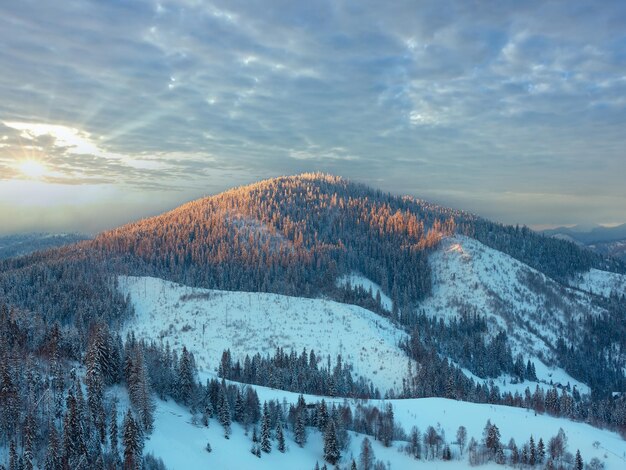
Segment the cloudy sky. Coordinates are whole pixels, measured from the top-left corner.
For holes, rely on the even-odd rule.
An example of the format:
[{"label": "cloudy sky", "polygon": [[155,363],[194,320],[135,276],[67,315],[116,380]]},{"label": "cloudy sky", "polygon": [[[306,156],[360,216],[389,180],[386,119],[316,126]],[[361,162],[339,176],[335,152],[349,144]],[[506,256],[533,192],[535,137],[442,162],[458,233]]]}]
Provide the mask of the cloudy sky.
[{"label": "cloudy sky", "polygon": [[61,1],[21,0],[0,5],[0,233],[21,230],[74,230],[92,232],[172,207],[184,201],[266,177],[316,170],[334,173],[397,193],[407,193],[506,222],[538,225],[626,222],[626,4],[622,1],[353,1],[151,0]]}]

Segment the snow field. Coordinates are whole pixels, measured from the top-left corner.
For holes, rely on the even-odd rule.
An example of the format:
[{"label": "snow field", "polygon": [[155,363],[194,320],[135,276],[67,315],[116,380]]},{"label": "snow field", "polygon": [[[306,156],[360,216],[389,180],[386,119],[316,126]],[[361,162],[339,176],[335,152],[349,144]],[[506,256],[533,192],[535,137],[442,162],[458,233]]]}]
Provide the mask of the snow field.
[{"label": "snow field", "polygon": [[362,376],[371,380],[383,393],[389,389],[399,389],[406,373],[408,358],[398,345],[407,334],[382,317],[360,307],[325,300],[299,298],[273,294],[221,291],[191,288],[159,279],[146,277],[120,277],[120,290],[124,295],[129,294],[137,315],[124,326],[124,332],[132,330],[141,338],[168,341],[172,347],[180,348],[184,345],[193,352],[200,370],[215,370],[225,349],[230,349],[234,359],[244,360],[246,354],[253,355],[257,353],[273,355],[277,346],[300,353],[305,347],[308,352],[312,349],[323,358],[330,354],[333,365],[337,355],[341,353],[344,363],[353,365],[353,376]]},{"label": "snow field", "polygon": [[593,269],[579,275],[571,281],[571,285],[584,291],[606,297],[616,294],[621,296],[626,294],[626,275],[603,271],[591,268]]}]

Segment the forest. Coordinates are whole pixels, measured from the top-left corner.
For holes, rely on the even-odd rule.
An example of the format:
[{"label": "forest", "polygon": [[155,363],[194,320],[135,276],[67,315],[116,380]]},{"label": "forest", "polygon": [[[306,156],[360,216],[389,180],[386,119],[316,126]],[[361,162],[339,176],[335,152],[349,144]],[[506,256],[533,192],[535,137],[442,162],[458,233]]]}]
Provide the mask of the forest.
[{"label": "forest", "polygon": [[[612,397],[612,391],[624,389],[623,355],[626,350],[626,312],[622,298],[604,300],[609,315],[582,320],[585,335],[577,345],[558,342],[555,351],[564,370],[592,387],[592,396],[580,396],[575,389],[529,390],[523,396],[500,392],[496,386],[477,385],[446,359],[450,357],[482,378],[496,377],[505,371],[521,381],[535,379],[533,363],[511,353],[505,332],[487,340],[481,313],[444,324],[419,314],[418,305],[430,292],[431,280],[428,256],[444,236],[461,232],[523,261],[559,281],[592,267],[625,273],[624,263],[586,251],[568,242],[544,237],[525,228],[502,226],[463,212],[446,209],[412,198],[389,195],[327,175],[314,174],[270,180],[189,203],[169,213],[125,226],[70,246],[0,261],[0,446],[9,449],[9,470],[40,468],[163,468],[158,459],[142,453],[142,442],[153,426],[154,396],[173,399],[192,410],[199,422],[219,421],[227,434],[231,421],[251,428],[253,452],[267,452],[269,434],[280,449],[281,433],[288,433],[298,445],[306,441],[306,426],[316,426],[328,436],[327,463],[332,465],[341,451],[346,430],[357,430],[384,442],[402,435],[393,425],[392,411],[363,408],[348,420],[348,410],[335,407],[321,411],[324,402],[285,410],[280,403],[260,403],[253,390],[215,379],[200,385],[191,352],[119,335],[120,326],[134,313],[130,301],[117,290],[117,275],[151,275],[198,287],[280,293],[308,297],[322,296],[362,305],[393,320],[411,334],[403,348],[419,367],[408,369],[401,392],[377,391],[364,378],[355,379],[342,359],[324,357],[322,352],[277,351],[273,357],[252,356],[242,363],[232,360],[228,350],[218,367],[222,379],[279,387],[296,392],[355,398],[440,396],[477,402],[518,406],[626,432],[626,397]],[[520,447],[486,444],[471,446],[478,462],[505,459],[531,466],[539,460],[530,441]],[[390,313],[362,290],[336,287],[337,276],[357,271],[378,283],[394,304]],[[406,434],[415,458],[447,458],[446,443],[437,440],[430,431]],[[132,408],[119,410],[115,401],[106,399],[104,391],[113,387],[126,389]],[[557,449],[553,455],[545,461],[559,462],[566,453]],[[416,448],[427,440],[430,444],[422,451]]]}]

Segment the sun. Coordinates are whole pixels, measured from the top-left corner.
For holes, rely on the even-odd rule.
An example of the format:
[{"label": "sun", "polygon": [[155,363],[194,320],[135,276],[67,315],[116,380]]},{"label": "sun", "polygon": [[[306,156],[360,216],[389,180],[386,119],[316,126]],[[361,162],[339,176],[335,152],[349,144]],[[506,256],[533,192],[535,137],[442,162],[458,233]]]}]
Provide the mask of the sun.
[{"label": "sun", "polygon": [[47,169],[45,165],[41,162],[36,160],[25,160],[20,162],[17,167],[20,172],[25,176],[32,179],[39,179],[43,177],[47,174]]}]

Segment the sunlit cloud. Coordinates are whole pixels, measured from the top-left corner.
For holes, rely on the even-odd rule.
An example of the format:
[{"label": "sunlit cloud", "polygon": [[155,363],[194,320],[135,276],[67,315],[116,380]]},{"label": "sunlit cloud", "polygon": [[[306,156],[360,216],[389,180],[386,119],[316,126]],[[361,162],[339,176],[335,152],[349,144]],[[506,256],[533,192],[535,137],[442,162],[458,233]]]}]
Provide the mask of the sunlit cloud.
[{"label": "sunlit cloud", "polygon": [[[620,1],[596,2],[472,2],[406,1],[288,2],[277,6],[267,2],[178,0],[73,3],[24,1],[0,4],[0,67],[0,186],[37,182],[52,195],[55,185],[97,192],[113,186],[118,191],[111,201],[123,194],[163,195],[160,204],[165,209],[175,202],[264,177],[306,171],[330,171],[392,191],[426,196],[508,222],[567,223],[624,219],[625,184],[626,68],[624,57],[626,6]],[[19,169],[22,161],[39,162],[46,171]],[[0,202],[12,202],[11,191],[0,192]],[[587,203],[570,196],[574,187]]]}]

